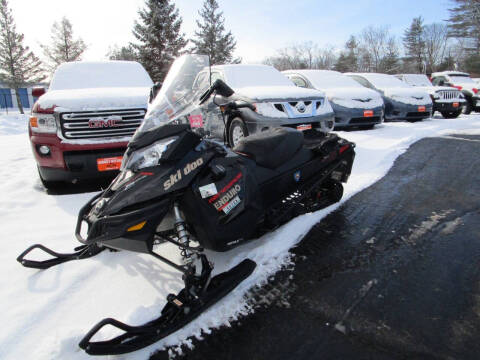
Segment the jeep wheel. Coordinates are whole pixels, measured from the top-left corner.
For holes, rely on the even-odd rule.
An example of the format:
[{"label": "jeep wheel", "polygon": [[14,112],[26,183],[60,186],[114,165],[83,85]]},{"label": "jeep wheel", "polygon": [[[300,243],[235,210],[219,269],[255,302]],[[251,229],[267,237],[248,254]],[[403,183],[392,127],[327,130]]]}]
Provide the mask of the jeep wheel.
[{"label": "jeep wheel", "polygon": [[446,112],[441,112],[442,116],[447,119],[457,118],[462,112],[462,110],[456,110],[458,111]]},{"label": "jeep wheel", "polygon": [[229,126],[228,131],[228,142],[230,147],[233,148],[238,144],[240,140],[248,136],[248,130],[243,120],[242,119],[237,117],[233,119]]},{"label": "jeep wheel", "polygon": [[467,114],[467,115],[471,113],[473,109],[473,105],[472,100],[468,99],[467,99],[466,103],[462,110],[463,114]]}]

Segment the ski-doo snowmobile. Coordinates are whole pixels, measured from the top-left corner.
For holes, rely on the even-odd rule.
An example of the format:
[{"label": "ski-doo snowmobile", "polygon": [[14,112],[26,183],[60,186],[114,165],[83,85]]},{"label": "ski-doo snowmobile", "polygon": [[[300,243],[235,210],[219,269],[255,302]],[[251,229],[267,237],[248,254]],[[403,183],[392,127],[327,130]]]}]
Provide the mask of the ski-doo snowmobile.
[{"label": "ski-doo snowmobile", "polygon": [[[151,344],[184,326],[206,309],[231,291],[254,271],[256,264],[248,258],[228,271],[212,277],[213,266],[204,253],[205,249],[223,252],[257,238],[301,214],[318,210],[340,200],[343,194],[342,182],[346,182],[350,174],[354,157],[354,144],[331,134],[326,134],[311,129],[304,132],[289,128],[277,128],[244,138],[235,148],[229,149],[221,140],[209,139],[198,124],[206,121],[192,104],[204,102],[214,95],[225,121],[243,111],[255,111],[255,105],[245,99],[238,99],[231,88],[219,79],[205,91],[196,91],[191,87],[196,75],[208,66],[208,57],[200,55],[184,55],[174,62],[161,89],[150,106],[146,117],[129,144],[119,174],[106,190],[94,197],[80,210],[75,233],[82,245],[69,254],[59,254],[37,243],[26,250],[16,259],[25,267],[44,269],[68,261],[89,258],[105,250],[125,250],[149,254],[183,273],[184,289],[167,297],[167,303],[158,318],[140,326],[131,326],[110,318],[102,320],[89,331],[78,345],[89,354],[98,355],[127,353]],[[184,262],[179,264],[161,255],[161,243],[172,243],[179,247]],[[93,341],[93,336],[107,324],[122,330],[123,334],[109,340]],[[53,256],[48,260],[41,261],[25,259],[26,255],[34,249],[42,250]]]}]

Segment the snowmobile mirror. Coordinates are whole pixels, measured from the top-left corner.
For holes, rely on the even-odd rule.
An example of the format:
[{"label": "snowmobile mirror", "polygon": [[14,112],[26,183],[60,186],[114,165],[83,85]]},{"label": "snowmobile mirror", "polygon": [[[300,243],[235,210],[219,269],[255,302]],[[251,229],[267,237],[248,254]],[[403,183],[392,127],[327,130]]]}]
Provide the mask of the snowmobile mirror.
[{"label": "snowmobile mirror", "polygon": [[207,101],[213,93],[214,92],[224,97],[229,97],[233,95],[234,93],[233,89],[230,88],[225,82],[220,79],[217,79],[210,87],[210,88],[203,93],[200,98],[200,105]]},{"label": "snowmobile mirror", "polygon": [[155,98],[161,88],[163,84],[164,83],[158,82],[157,82],[151,87],[149,97],[149,103],[153,103],[152,102]]}]

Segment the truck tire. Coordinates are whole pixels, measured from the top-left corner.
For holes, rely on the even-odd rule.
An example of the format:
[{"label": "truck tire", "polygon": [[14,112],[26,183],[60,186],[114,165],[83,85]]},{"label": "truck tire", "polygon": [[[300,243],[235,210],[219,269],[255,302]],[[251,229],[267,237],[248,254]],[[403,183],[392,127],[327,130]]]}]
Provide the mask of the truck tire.
[{"label": "truck tire", "polygon": [[37,166],[38,175],[42,184],[46,190],[54,190],[58,188],[64,182],[58,181],[48,181],[43,178]]},{"label": "truck tire", "polygon": [[462,110],[456,110],[458,111],[445,112],[441,112],[442,116],[447,119],[451,119],[456,118],[462,113]]},{"label": "truck tire", "polygon": [[237,145],[240,140],[249,135],[248,130],[246,126],[244,121],[239,117],[235,117],[231,122],[228,128],[228,143],[231,148],[233,148]]}]

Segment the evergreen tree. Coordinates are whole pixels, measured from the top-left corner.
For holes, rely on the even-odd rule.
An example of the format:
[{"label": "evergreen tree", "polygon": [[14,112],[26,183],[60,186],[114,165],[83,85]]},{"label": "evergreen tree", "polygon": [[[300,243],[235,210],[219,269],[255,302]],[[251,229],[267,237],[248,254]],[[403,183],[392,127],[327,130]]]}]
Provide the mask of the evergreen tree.
[{"label": "evergreen tree", "polygon": [[145,0],[145,8],[139,11],[140,20],[135,22],[133,34],[139,43],[131,45],[138,55],[138,59],[150,75],[154,82],[163,81],[173,60],[178,56],[187,43],[184,36],[180,31],[182,20],[174,4],[167,0]]},{"label": "evergreen tree", "polygon": [[479,54],[480,52],[480,0],[451,0],[457,5],[450,9],[450,17],[449,21],[450,35],[452,37],[470,40],[466,46],[465,50],[467,50],[472,53]]},{"label": "evergreen tree", "polygon": [[119,60],[134,61],[138,61],[138,55],[133,46],[129,44],[130,45],[120,47],[116,46],[115,46],[108,51],[107,56],[110,60]]},{"label": "evergreen tree", "polygon": [[221,64],[233,62],[233,53],[236,46],[236,42],[231,32],[225,32],[223,13],[218,10],[219,6],[216,0],[205,0],[202,8],[199,12],[202,21],[197,21],[197,25],[199,30],[195,32],[196,39],[192,39],[195,52],[205,54],[210,56],[211,64]]},{"label": "evergreen tree", "polygon": [[413,19],[411,24],[409,28],[404,32],[403,42],[405,48],[406,56],[405,60],[414,64],[415,71],[420,73],[424,72],[425,48],[425,41],[423,35],[424,29],[423,20],[421,16]]},{"label": "evergreen tree", "polygon": [[347,65],[348,69],[347,71],[352,72],[356,72],[358,68],[358,43],[355,37],[351,36],[349,40],[347,42],[345,46],[347,51],[346,60]]},{"label": "evergreen tree", "polygon": [[343,72],[348,72],[350,71],[349,64],[347,57],[343,51],[339,56],[334,66],[334,70],[336,71]]},{"label": "evergreen tree", "polygon": [[18,92],[19,87],[39,82],[45,79],[41,65],[41,61],[29,50],[28,46],[23,46],[24,35],[17,32],[12,13],[8,6],[7,0],[0,0],[0,82],[4,83],[15,90],[18,107],[21,113],[24,113]]},{"label": "evergreen tree", "polygon": [[41,45],[45,56],[48,61],[50,69],[52,72],[62,63],[81,60],[81,57],[87,47],[83,40],[81,38],[75,39],[73,37],[73,30],[72,25],[66,17],[63,17],[60,22],[54,22],[52,28],[51,41],[50,45]]},{"label": "evergreen tree", "polygon": [[380,63],[380,68],[382,72],[389,74],[397,74],[400,66],[400,61],[398,48],[396,43],[395,38],[390,38],[387,43],[386,50],[385,54]]}]

